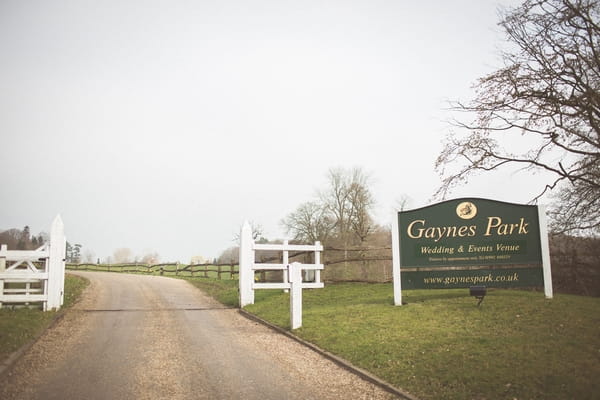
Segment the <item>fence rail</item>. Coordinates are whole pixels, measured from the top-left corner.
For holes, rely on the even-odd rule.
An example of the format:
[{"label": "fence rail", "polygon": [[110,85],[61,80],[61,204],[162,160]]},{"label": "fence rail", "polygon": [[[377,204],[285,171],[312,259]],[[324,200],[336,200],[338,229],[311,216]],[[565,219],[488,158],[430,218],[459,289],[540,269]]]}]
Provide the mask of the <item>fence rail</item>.
[{"label": "fence rail", "polygon": [[137,263],[130,263],[126,264],[67,264],[67,270],[84,271],[102,271],[111,272],[134,273],[165,275],[184,276],[208,278],[216,278],[220,280],[233,279],[239,273],[237,265],[227,264],[191,264],[187,265],[171,263],[155,264],[150,265]]}]

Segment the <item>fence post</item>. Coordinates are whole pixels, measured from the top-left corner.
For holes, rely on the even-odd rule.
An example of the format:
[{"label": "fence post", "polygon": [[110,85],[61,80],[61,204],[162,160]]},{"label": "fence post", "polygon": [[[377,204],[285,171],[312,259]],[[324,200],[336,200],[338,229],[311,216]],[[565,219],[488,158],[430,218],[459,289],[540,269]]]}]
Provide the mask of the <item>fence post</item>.
[{"label": "fence post", "polygon": [[[284,250],[282,256],[282,263],[286,265],[289,265],[289,252],[288,250]],[[289,283],[290,280],[289,275],[289,266],[288,269],[286,269],[282,271],[283,275],[283,283]],[[289,243],[289,242],[286,238],[283,242],[284,249],[285,247],[286,249]],[[286,293],[290,292],[289,291],[288,289],[284,289],[285,294]]]},{"label": "fence post", "polygon": [[[7,251],[7,245],[3,244],[1,245],[0,246],[0,274],[5,272],[6,268],[6,258],[5,254]],[[0,279],[0,295],[1,297],[4,293],[4,279]],[[2,307],[2,303],[0,300],[0,310]]]},{"label": "fence post", "polygon": [[254,262],[252,230],[247,220],[245,221],[241,229],[240,236],[239,263],[239,304],[241,308],[249,304],[254,304],[254,291],[252,287],[254,279],[254,274],[252,267]]},{"label": "fence post", "polygon": [[288,265],[289,277],[289,281],[291,285],[290,296],[290,308],[291,330],[302,327],[302,273],[301,264],[297,262]]},{"label": "fence post", "polygon": [[54,220],[51,229],[48,270],[47,301],[44,307],[44,311],[54,309],[58,310],[63,303],[64,293],[65,256],[66,246],[66,241],[64,233],[64,224],[59,214]]},{"label": "fence post", "polygon": [[[314,263],[317,264],[321,264],[321,255],[320,250],[315,250],[314,257]],[[321,282],[321,274],[320,276],[321,271],[317,269],[317,270],[314,271],[314,281],[317,282]],[[321,244],[320,240],[315,242],[315,247],[320,248],[321,248]]]}]

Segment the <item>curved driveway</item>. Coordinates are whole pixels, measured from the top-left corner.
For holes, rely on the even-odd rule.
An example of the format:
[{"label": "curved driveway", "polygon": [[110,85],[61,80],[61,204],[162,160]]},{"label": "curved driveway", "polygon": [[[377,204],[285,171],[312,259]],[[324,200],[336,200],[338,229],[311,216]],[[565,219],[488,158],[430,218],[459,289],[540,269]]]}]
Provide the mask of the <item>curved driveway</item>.
[{"label": "curved driveway", "polygon": [[236,310],[225,308],[185,281],[163,277],[106,273],[77,272],[91,281],[80,302],[71,310],[32,347],[0,382],[0,398],[31,399],[327,399],[353,398],[374,399],[394,398],[390,394],[346,371],[288,338],[240,316]]}]

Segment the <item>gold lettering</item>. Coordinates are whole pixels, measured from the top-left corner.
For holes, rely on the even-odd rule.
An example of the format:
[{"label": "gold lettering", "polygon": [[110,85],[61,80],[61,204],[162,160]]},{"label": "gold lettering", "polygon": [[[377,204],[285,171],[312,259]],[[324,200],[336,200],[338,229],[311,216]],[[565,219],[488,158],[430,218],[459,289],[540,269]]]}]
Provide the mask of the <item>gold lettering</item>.
[{"label": "gold lettering", "polygon": [[476,227],[475,225],[471,225],[470,227],[469,225],[469,233],[470,234],[466,235],[470,237],[475,236],[476,232]]},{"label": "gold lettering", "polygon": [[520,218],[519,223],[504,223],[500,217],[488,217],[488,221],[486,229],[484,236],[490,236],[495,233],[496,235],[501,236],[511,235],[514,233],[521,235],[522,234],[528,234],[528,227],[529,223],[525,222],[524,218]]},{"label": "gold lettering", "polygon": [[524,218],[521,218],[520,221],[519,225],[519,229],[518,234],[528,234],[527,228],[529,224],[525,222]]},{"label": "gold lettering", "polygon": [[497,245],[496,243],[496,250],[499,251],[507,252],[510,251],[519,251],[520,249],[520,245],[507,245],[498,243]]},{"label": "gold lettering", "polygon": [[425,233],[424,237],[426,238],[435,239],[436,235],[436,228],[432,227],[425,229]]},{"label": "gold lettering", "polygon": [[424,220],[415,220],[410,223],[407,229],[407,233],[410,238],[417,239],[422,237],[423,232],[423,228],[417,229],[418,233],[417,235],[413,234],[412,227],[417,223],[421,223],[419,224],[424,225],[426,221]]},{"label": "gold lettering", "polygon": [[433,226],[427,227],[425,219],[413,220],[408,226],[406,233],[411,239],[422,239],[420,238],[432,239],[438,243],[441,239],[455,237],[471,237],[476,235],[476,225],[464,226]]},{"label": "gold lettering", "polygon": [[497,217],[488,217],[488,222],[486,230],[484,236],[491,236],[491,229],[499,227],[502,221],[501,218]]}]

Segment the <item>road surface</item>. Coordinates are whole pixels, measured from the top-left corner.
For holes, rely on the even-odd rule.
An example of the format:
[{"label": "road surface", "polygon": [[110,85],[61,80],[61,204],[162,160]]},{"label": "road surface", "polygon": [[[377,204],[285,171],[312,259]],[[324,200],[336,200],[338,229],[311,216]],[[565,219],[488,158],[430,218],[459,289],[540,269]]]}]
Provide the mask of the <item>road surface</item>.
[{"label": "road surface", "polygon": [[80,302],[74,307],[32,347],[0,381],[0,399],[304,399],[389,399],[395,397],[376,386],[361,379],[294,341],[261,325],[243,318],[235,309],[227,309],[185,281],[163,277],[109,273],[77,272],[91,281]]}]

